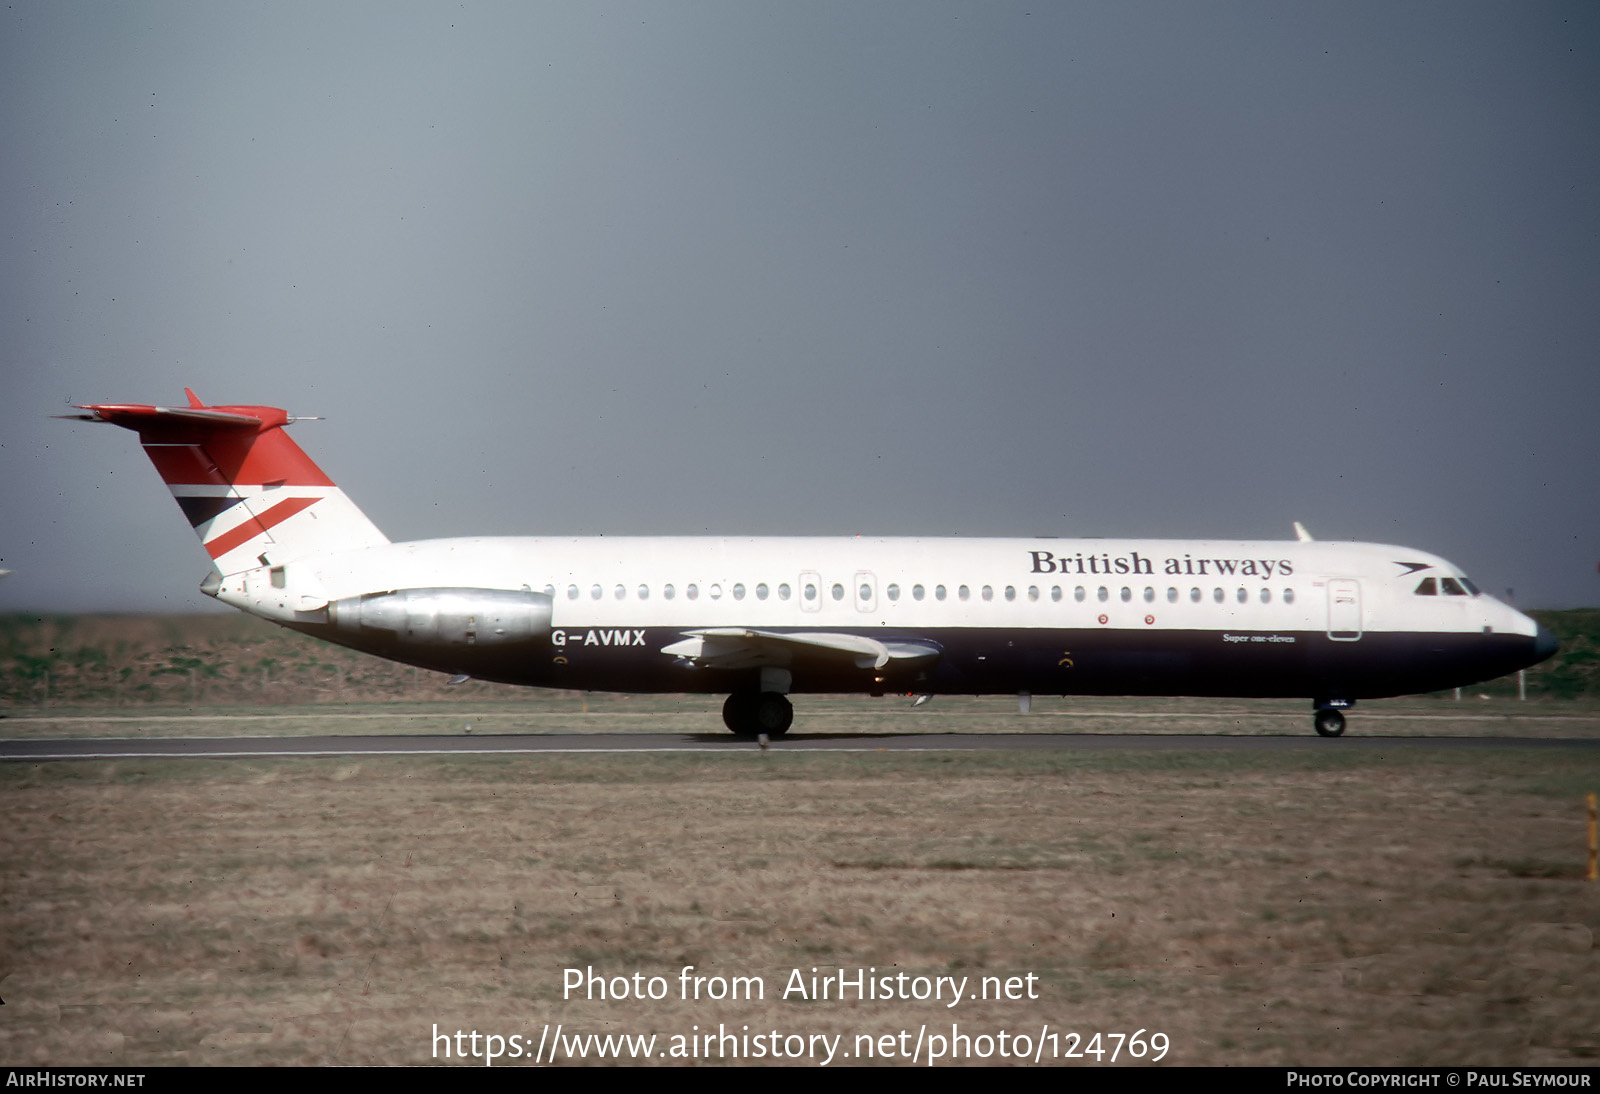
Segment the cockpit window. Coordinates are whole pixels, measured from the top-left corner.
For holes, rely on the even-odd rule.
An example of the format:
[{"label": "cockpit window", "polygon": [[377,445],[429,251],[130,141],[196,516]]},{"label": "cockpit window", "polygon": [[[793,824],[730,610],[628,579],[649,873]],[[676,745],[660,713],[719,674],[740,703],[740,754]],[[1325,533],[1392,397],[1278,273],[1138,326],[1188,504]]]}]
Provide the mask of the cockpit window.
[{"label": "cockpit window", "polygon": [[1415,591],[1415,595],[1428,596],[1432,596],[1437,595],[1437,583],[1434,577],[1423,578]]},{"label": "cockpit window", "polygon": [[1442,577],[1440,580],[1441,590],[1444,595],[1457,596],[1467,596],[1466,591],[1458,581],[1452,577]]},{"label": "cockpit window", "polygon": [[1480,590],[1470,580],[1463,576],[1459,579],[1461,583],[1468,591],[1473,596],[1480,596]]}]

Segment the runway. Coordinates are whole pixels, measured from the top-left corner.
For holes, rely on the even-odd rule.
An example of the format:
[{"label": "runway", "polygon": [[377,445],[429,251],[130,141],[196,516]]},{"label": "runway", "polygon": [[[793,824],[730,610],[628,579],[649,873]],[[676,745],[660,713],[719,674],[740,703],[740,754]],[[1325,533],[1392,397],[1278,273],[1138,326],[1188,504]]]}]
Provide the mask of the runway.
[{"label": "runway", "polygon": [[1598,749],[1598,739],[1410,736],[1349,736],[1327,740],[1310,734],[1281,735],[1008,733],[869,735],[810,733],[788,735],[766,743],[722,733],[599,734],[391,735],[275,737],[34,739],[0,741],[0,760],[29,761],[132,759],[473,755],[526,755],[571,753],[754,752],[964,752],[1025,750],[1262,752],[1354,750],[1369,753],[1399,748],[1444,751],[1499,749]]}]

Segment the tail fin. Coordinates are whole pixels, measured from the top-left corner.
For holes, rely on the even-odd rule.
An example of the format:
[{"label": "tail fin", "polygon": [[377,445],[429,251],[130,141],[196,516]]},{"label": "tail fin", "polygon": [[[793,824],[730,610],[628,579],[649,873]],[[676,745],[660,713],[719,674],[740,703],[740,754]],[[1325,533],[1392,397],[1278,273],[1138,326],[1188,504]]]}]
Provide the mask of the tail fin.
[{"label": "tail fin", "polygon": [[187,388],[188,407],[111,404],[80,406],[89,414],[71,417],[114,424],[133,430],[223,576],[304,556],[386,544],[388,539],[305,454],[282,429],[294,419],[281,409],[262,406],[207,406]]}]

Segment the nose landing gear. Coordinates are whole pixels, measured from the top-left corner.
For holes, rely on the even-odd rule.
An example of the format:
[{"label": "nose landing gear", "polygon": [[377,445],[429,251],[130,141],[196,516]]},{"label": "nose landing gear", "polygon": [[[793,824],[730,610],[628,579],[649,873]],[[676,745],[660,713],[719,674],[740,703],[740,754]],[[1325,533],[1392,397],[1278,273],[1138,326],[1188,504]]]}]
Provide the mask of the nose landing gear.
[{"label": "nose landing gear", "polygon": [[1316,712],[1314,718],[1314,724],[1317,734],[1326,737],[1337,737],[1343,734],[1345,727],[1345,720],[1343,714],[1337,709],[1323,709]]},{"label": "nose landing gear", "polygon": [[1336,699],[1318,699],[1313,701],[1314,711],[1314,727],[1317,733],[1324,737],[1338,737],[1344,733],[1346,724],[1342,711],[1355,705],[1354,700]]}]

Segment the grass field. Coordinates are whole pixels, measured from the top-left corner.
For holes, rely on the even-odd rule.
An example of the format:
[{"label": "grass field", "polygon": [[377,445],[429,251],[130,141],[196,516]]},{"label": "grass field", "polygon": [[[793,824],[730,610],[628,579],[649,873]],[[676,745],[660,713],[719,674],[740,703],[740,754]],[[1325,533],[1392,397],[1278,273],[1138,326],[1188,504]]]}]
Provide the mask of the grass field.
[{"label": "grass field", "polygon": [[[1600,887],[1586,882],[1584,793],[1600,788],[1595,750],[1328,751],[1234,754],[1069,752],[821,755],[746,748],[724,754],[433,759],[94,762],[0,765],[0,1061],[13,1064],[166,1064],[426,1063],[435,1060],[434,1027],[537,1040],[546,1022],[572,1034],[658,1034],[658,1053],[698,1029],[836,1036],[853,1063],[857,1035],[937,1032],[1038,1034],[1162,1032],[1171,1040],[1164,1064],[1590,1064],[1600,1052]],[[956,976],[1036,977],[1037,999],[818,1002],[779,997],[793,969]],[[660,1001],[562,999],[563,969],[592,967],[604,976],[659,975],[672,990]],[[677,977],[685,964],[706,976],[761,976],[762,1001],[681,1001]],[[597,729],[711,712],[629,709],[620,703],[561,714]],[[1037,732],[1044,718],[934,703],[951,731],[994,722]],[[865,722],[890,708],[843,702],[818,716]],[[1119,728],[1116,716],[1151,707],[1107,704],[1078,728]],[[1422,711],[1478,713],[1501,702],[1420,700]],[[1278,731],[1305,733],[1304,711],[1283,704],[1249,719],[1296,718]]]}]

